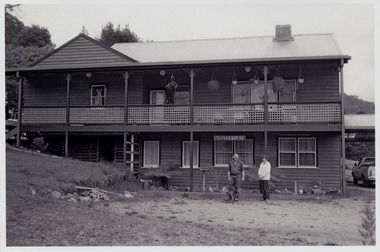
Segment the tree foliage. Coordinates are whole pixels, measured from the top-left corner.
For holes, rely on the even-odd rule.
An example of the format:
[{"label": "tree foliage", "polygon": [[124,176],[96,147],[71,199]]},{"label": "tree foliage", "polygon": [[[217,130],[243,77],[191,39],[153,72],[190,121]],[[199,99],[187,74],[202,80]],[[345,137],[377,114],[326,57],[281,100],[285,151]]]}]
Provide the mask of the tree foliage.
[{"label": "tree foliage", "polygon": [[346,159],[358,161],[360,161],[362,157],[373,156],[375,156],[375,143],[373,142],[347,142],[346,144],[345,153]]},{"label": "tree foliage", "polygon": [[31,46],[27,46],[27,47],[16,45],[11,44],[5,46],[5,64],[7,68],[12,68],[21,67],[29,65],[48,53],[54,49],[51,45],[46,45],[45,47]]},{"label": "tree foliage", "polygon": [[6,45],[13,44],[17,44],[18,36],[20,33],[25,27],[24,23],[12,15],[7,12],[5,12],[5,43]]},{"label": "tree foliage", "polygon": [[47,28],[38,26],[39,25],[33,25],[30,27],[26,26],[25,28],[20,31],[18,38],[17,45],[25,47],[35,46],[39,48],[45,47],[48,46],[53,46],[50,33]]},{"label": "tree foliage", "polygon": [[[54,45],[51,40],[51,35],[47,28],[41,27],[37,25],[27,26],[16,17],[7,12],[7,8],[6,7],[5,16],[5,64],[6,68],[14,68],[27,66],[34,62],[54,49]],[[6,77],[6,99],[8,108],[16,110],[18,101],[18,89],[17,79],[14,77]]]},{"label": "tree foliage", "polygon": [[110,47],[114,44],[116,43],[129,42],[140,42],[141,40],[134,32],[130,30],[128,25],[126,25],[123,29],[119,24],[115,30],[113,23],[109,22],[103,27],[102,26],[102,31],[100,36],[97,40]]}]

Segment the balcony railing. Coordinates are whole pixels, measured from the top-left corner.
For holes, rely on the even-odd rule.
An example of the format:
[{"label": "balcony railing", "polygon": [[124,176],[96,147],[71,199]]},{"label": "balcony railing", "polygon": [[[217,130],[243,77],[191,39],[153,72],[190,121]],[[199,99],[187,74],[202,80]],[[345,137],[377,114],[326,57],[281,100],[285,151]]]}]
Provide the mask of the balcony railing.
[{"label": "balcony railing", "polygon": [[268,123],[337,123],[341,122],[341,113],[340,104],[336,103],[297,103],[279,104],[268,104]]},{"label": "balcony railing", "polygon": [[[339,103],[270,103],[268,106],[268,124],[291,123],[341,123],[341,112]],[[198,125],[209,124],[227,124],[231,125],[240,124],[264,124],[264,104],[214,104],[200,105],[198,104],[194,106],[194,114],[193,123]],[[177,125],[190,124],[190,105],[129,105],[127,111],[127,125],[155,125],[159,124],[172,125]],[[77,106],[70,106],[69,115],[69,124],[81,124],[85,125],[98,124],[125,124],[125,111],[123,106],[105,106],[101,107]],[[22,110],[22,124],[66,124],[66,107],[24,107]]]},{"label": "balcony railing", "polygon": [[70,121],[69,119],[70,124],[124,124],[124,107],[70,107],[70,114],[69,112]]},{"label": "balcony railing", "polygon": [[190,106],[186,105],[154,105],[134,106],[135,105],[128,107],[128,118],[127,123],[135,125],[136,124],[190,124]]},{"label": "balcony railing", "polygon": [[194,105],[194,123],[199,124],[257,124],[264,123],[264,104],[253,104],[251,105]]}]

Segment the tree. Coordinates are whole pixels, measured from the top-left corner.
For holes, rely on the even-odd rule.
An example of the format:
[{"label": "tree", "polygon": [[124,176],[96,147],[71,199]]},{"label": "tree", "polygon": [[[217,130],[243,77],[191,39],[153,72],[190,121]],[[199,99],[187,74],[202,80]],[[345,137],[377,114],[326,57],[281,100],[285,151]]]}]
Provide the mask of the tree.
[{"label": "tree", "polygon": [[5,43],[6,45],[13,44],[17,44],[18,36],[18,35],[25,27],[24,23],[19,20],[15,17],[7,12],[5,12]]},{"label": "tree", "polygon": [[102,31],[100,36],[101,37],[96,39],[109,47],[116,43],[127,42],[141,42],[141,40],[134,32],[130,30],[128,25],[126,25],[122,30],[119,24],[115,30],[113,23],[109,22],[103,27],[102,26]]},{"label": "tree", "polygon": [[[5,66],[8,68],[15,68],[29,65],[44,55],[45,55],[54,49],[54,44],[52,43],[50,33],[47,28],[42,27],[42,28],[37,25],[33,25],[32,27],[25,26],[18,18],[8,13],[7,6],[5,8]],[[17,111],[18,97],[18,85],[16,77],[6,77],[6,100],[8,109],[12,109]],[[10,11],[15,6],[8,7]]]},{"label": "tree", "polygon": [[25,47],[35,46],[39,48],[40,48],[48,46],[53,46],[50,33],[47,28],[38,26],[39,25],[33,25],[30,27],[26,27],[22,29],[17,38],[17,45]]}]

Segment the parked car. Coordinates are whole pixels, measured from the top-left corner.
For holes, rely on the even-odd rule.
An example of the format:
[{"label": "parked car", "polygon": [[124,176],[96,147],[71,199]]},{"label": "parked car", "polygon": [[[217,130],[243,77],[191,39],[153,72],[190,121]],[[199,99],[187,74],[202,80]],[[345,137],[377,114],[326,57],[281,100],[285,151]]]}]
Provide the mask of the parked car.
[{"label": "parked car", "polygon": [[346,182],[351,183],[353,183],[352,168],[346,165],[345,170],[345,174]]},{"label": "parked car", "polygon": [[352,170],[352,172],[353,180],[354,184],[358,184],[358,181],[363,181],[363,185],[368,186],[373,184],[374,186],[375,182],[375,157],[363,157],[359,163],[359,164],[354,166]]}]

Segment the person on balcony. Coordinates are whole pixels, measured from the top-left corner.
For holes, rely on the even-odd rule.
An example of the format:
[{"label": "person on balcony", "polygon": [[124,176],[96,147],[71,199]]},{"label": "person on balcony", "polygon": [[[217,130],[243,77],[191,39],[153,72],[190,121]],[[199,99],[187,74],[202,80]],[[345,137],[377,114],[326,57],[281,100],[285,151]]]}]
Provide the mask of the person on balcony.
[{"label": "person on balcony", "polygon": [[259,169],[258,170],[258,174],[260,182],[259,183],[260,189],[260,193],[262,193],[262,200],[265,201],[269,201],[270,199],[270,179],[271,165],[269,161],[268,163],[268,158],[267,156],[263,156],[263,161],[260,165]]},{"label": "person on balcony", "polygon": [[228,179],[232,184],[233,188],[233,197],[235,202],[237,202],[239,197],[241,182],[244,181],[245,174],[242,161],[239,160],[239,156],[238,154],[234,154],[232,160],[229,162]]}]

